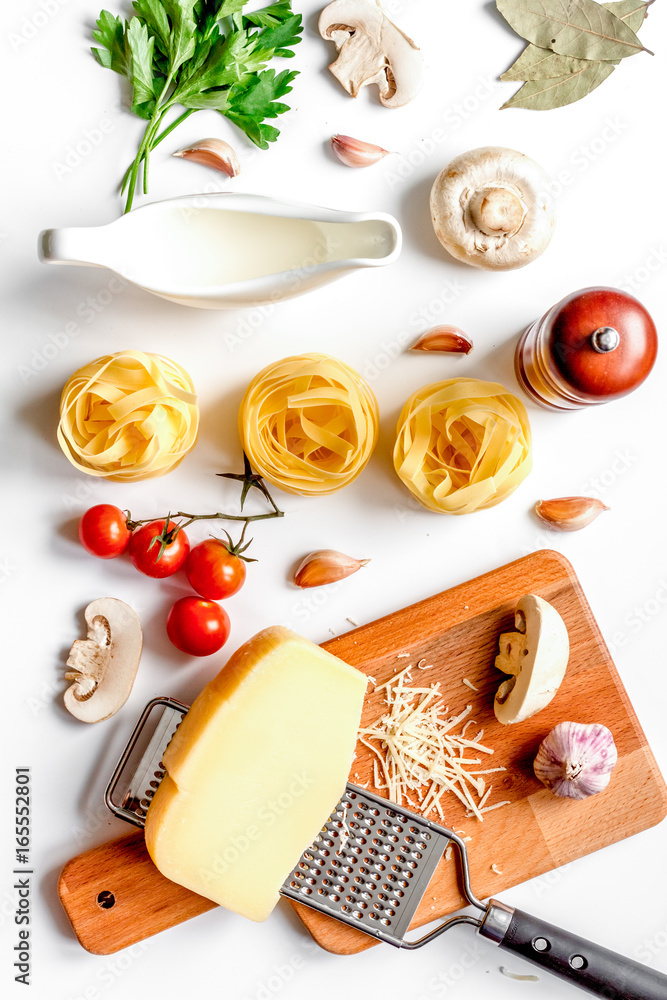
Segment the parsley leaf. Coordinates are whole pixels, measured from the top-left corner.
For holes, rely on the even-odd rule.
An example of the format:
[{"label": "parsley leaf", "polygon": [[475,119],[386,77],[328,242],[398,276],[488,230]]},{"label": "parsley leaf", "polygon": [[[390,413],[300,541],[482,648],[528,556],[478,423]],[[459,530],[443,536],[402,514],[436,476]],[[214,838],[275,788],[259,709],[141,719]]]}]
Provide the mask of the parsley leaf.
[{"label": "parsley leaf", "polygon": [[132,103],[132,111],[140,117],[150,118],[155,108],[156,95],[152,68],[155,37],[149,35],[146,25],[141,23],[138,18],[132,18],[129,24],[126,35],[128,48],[131,56],[131,76],[133,88]]},{"label": "parsley leaf", "polygon": [[97,30],[92,32],[92,38],[103,48],[99,49],[93,48],[92,52],[99,63],[106,68],[111,69],[121,75],[129,75],[129,68],[125,44],[125,29],[120,16],[116,17],[103,9],[97,22]]},{"label": "parsley leaf", "polygon": [[268,148],[268,143],[276,140],[280,132],[275,127],[265,124],[264,119],[273,118],[289,110],[288,106],[276,100],[292,90],[291,83],[297,72],[284,71],[276,75],[274,69],[268,69],[253,77],[247,85],[237,85],[231,91],[229,110],[224,113],[234,123],[258,146],[263,149]]},{"label": "parsley leaf", "polygon": [[[240,128],[253,143],[264,149],[280,135],[278,129],[267,123],[289,109],[278,99],[290,92],[296,72],[285,71],[278,73],[268,65],[274,57],[292,58],[294,46],[301,40],[302,16],[292,12],[291,0],[281,0],[244,16],[243,9],[249,0],[133,0],[134,15],[127,22],[103,9],[92,35],[99,48],[92,49],[99,64],[128,78],[132,86],[131,111],[149,122],[122,187],[128,189],[125,212],[131,208],[141,166],[146,191],[149,153],[183,120],[198,109],[215,109]],[[171,109],[179,105],[185,110],[165,128],[163,120]]]}]

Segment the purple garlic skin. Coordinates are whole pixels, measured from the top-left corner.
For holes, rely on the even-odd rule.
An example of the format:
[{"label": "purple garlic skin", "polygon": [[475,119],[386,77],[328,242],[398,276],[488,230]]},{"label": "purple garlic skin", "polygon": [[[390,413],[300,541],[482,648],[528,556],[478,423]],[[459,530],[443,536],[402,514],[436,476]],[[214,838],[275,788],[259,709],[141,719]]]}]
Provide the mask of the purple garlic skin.
[{"label": "purple garlic skin", "polygon": [[536,777],[557,796],[576,799],[583,799],[603,791],[609,783],[611,772],[617,761],[617,750],[610,730],[600,724],[583,724],[566,721],[557,725],[541,743],[533,765]]}]

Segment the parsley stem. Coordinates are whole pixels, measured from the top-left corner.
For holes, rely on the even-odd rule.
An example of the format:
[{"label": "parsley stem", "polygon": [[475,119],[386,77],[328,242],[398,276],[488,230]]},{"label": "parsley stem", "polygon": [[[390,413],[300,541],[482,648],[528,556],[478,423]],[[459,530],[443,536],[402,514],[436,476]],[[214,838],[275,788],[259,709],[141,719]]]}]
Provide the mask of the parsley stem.
[{"label": "parsley stem", "polygon": [[136,156],[131,168],[127,200],[124,213],[130,212],[132,205],[139,171],[143,158],[147,155],[153,134],[158,128],[164,114],[171,105],[168,100],[162,103],[172,83],[173,75],[171,70],[165,80],[161,93],[157,99],[154,112],[147,126]]},{"label": "parsley stem", "polygon": [[[196,109],[188,109],[179,116],[152,141],[151,145],[151,149],[155,149],[166,137],[186,119],[195,112]],[[127,167],[127,169],[121,183],[120,193],[123,195],[127,187],[134,163]]]}]

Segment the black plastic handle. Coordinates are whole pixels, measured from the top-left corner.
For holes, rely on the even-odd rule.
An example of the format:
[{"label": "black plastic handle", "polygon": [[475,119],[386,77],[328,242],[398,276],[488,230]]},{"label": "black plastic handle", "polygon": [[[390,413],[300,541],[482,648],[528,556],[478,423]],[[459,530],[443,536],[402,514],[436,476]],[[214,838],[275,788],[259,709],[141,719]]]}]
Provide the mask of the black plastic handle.
[{"label": "black plastic handle", "polygon": [[610,1000],[667,1000],[667,977],[661,973],[517,909],[513,913],[511,921],[502,941],[500,947],[520,956],[589,993]]}]

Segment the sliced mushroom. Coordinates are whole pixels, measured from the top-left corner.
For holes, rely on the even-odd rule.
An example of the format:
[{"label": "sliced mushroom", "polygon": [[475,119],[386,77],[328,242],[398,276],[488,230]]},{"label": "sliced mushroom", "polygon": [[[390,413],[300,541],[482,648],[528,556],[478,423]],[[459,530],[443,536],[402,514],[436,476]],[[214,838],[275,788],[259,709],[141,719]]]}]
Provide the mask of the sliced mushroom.
[{"label": "sliced mushroom", "polygon": [[356,97],[362,87],[374,84],[378,85],[380,101],[384,106],[393,108],[405,105],[415,96],[421,85],[423,74],[423,61],[419,49],[414,42],[388,19],[379,5],[368,0],[334,0],[320,13],[319,30],[322,37],[335,43],[339,54],[337,60],[329,66],[330,71],[352,97]]},{"label": "sliced mushroom", "polygon": [[456,157],[436,178],[431,193],[431,214],[435,233],[445,249],[458,260],[476,267],[498,270],[508,270],[523,266],[539,256],[546,248],[551,238],[555,220],[549,191],[551,183],[547,174],[536,162],[519,152],[501,147],[480,147]]},{"label": "sliced mushroom", "polygon": [[88,626],[87,637],[73,642],[66,665],[70,668],[65,674],[65,678],[74,682],[64,693],[64,704],[68,711],[79,720],[89,723],[102,721],[114,715],[125,703],[132,689],[142,651],[142,632],[139,620],[134,611],[122,601],[111,598],[103,598],[92,602],[85,610],[85,619]]},{"label": "sliced mushroom", "polygon": [[562,619],[554,607],[538,596],[530,594],[522,597],[518,602],[515,617],[516,632],[502,633],[499,640],[499,654],[495,660],[496,668],[512,676],[499,685],[494,702],[494,711],[499,722],[506,724],[522,722],[542,710],[554,697],[564,677],[569,657],[569,641],[567,629]]}]

